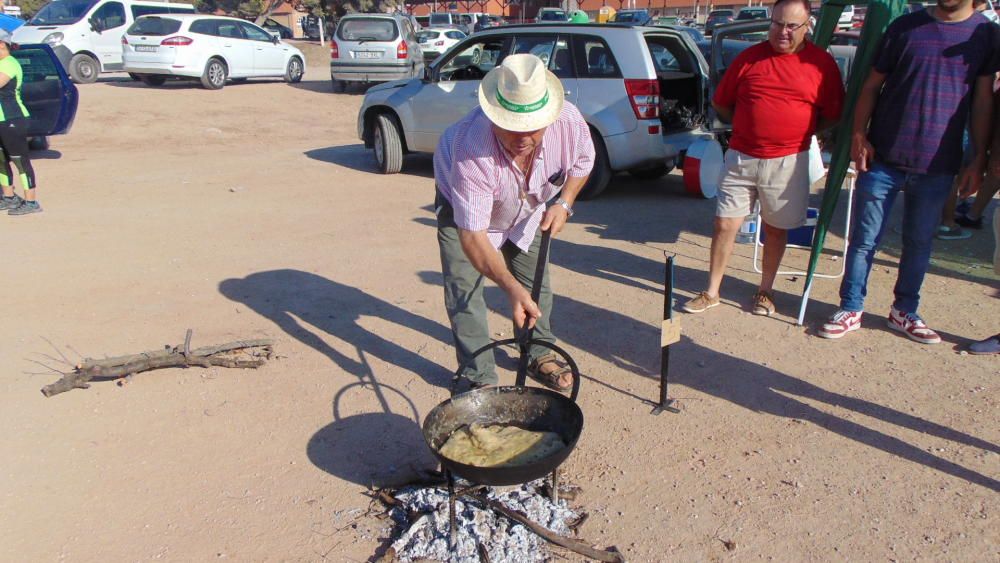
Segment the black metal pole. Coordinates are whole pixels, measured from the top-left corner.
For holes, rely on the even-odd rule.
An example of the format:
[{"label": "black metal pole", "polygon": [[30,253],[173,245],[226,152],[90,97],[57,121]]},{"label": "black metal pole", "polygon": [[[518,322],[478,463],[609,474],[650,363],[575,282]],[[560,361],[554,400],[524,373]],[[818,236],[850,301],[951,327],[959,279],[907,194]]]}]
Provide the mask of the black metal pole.
[{"label": "black metal pole", "polygon": [[[669,405],[674,401],[668,399],[668,380],[670,353],[669,344],[661,346],[661,362],[660,377],[659,400],[652,412],[657,415],[666,410],[676,413],[681,411]],[[674,260],[673,255],[666,258],[664,290],[663,321],[668,321],[673,319]]]},{"label": "black metal pole", "polygon": [[[531,294],[532,301],[537,304],[540,298],[542,282],[547,263],[551,237],[551,230],[542,231]],[[533,335],[534,329],[526,327],[515,327],[515,332],[520,332],[518,336],[520,357],[516,376],[515,385],[520,386],[525,386],[529,362],[529,348]]]},{"label": "black metal pole", "polygon": [[454,554],[456,547],[456,539],[457,529],[455,482],[454,474],[448,469],[445,469],[445,474],[448,488],[449,506],[449,524],[448,547],[450,552]]}]

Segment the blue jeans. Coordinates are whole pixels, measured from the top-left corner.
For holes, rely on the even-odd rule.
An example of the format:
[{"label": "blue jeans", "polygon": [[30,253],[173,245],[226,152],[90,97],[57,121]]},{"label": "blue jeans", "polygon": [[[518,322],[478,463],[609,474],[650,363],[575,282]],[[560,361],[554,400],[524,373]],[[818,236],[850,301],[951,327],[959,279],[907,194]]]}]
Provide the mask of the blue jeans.
[{"label": "blue jeans", "polygon": [[867,172],[860,174],[857,183],[852,232],[846,258],[846,272],[840,288],[841,309],[854,312],[862,312],[867,290],[867,284],[874,257],[886,228],[892,206],[897,194],[902,190],[904,199],[904,214],[902,230],[902,250],[894,292],[895,298],[893,305],[900,312],[916,314],[919,302],[919,292],[928,267],[935,233],[939,224],[944,204],[951,190],[954,179],[954,175],[933,175],[909,173],[874,161]]}]

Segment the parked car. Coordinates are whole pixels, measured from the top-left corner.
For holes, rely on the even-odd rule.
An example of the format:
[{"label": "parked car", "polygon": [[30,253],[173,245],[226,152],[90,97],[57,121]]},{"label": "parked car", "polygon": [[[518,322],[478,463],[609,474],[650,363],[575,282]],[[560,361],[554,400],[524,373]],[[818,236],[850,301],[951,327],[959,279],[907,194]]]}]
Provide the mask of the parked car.
[{"label": "parked car", "polygon": [[855,14],[855,8],[853,4],[848,4],[844,6],[839,18],[837,28],[843,30],[849,29],[852,27]]},{"label": "parked car", "polygon": [[293,33],[291,29],[268,17],[261,25],[262,28],[269,32],[278,34],[280,39],[289,39],[293,38]]},{"label": "parked car", "polygon": [[546,25],[532,24],[489,29],[467,38],[429,65],[424,76],[373,86],[366,94],[358,115],[358,136],[373,150],[378,168],[383,173],[399,173],[405,153],[433,153],[444,130],[478,105],[477,92],[481,78],[510,54],[531,53],[540,57],[563,83],[567,100],[576,105],[590,126],[597,154],[595,167],[580,197],[593,198],[606,189],[615,171],[628,171],[639,177],[657,177],[674,168],[684,151],[696,141],[715,138],[703,126],[707,112],[708,66],[688,34],[674,29],[617,25],[567,24]]},{"label": "parked car", "polygon": [[450,28],[436,29],[433,28],[421,31],[416,35],[425,59],[433,59],[445,52],[454,45],[468,36],[460,30]]},{"label": "parked car", "polygon": [[320,17],[311,10],[307,14],[299,18],[299,24],[303,32],[303,36],[308,40],[318,41],[320,38],[320,25],[321,21]]},{"label": "parked car", "polygon": [[125,71],[135,75],[146,85],[160,86],[169,78],[199,79],[206,89],[222,89],[228,79],[239,80],[255,77],[281,77],[290,83],[300,82],[305,72],[305,58],[301,51],[252,23],[236,18],[200,14],[194,15],[145,16],[138,18],[120,40]]},{"label": "parked car", "polygon": [[538,11],[535,20],[536,23],[565,23],[569,21],[570,15],[564,10],[557,8],[543,8]]},{"label": "parked car", "polygon": [[612,22],[621,24],[641,26],[650,25],[652,19],[647,9],[641,9],[639,10],[621,10],[616,13]]},{"label": "parked car", "polygon": [[53,0],[41,8],[32,19],[12,33],[15,43],[44,43],[50,45],[74,82],[78,83],[91,83],[97,80],[100,73],[123,70],[122,52],[120,42],[124,31],[139,17],[152,14],[193,14],[195,10],[192,4],[157,2],[139,0]]},{"label": "parked car", "polygon": [[429,26],[438,28],[447,27],[452,27],[460,30],[470,35],[473,31],[474,22],[470,14],[462,14],[455,12],[436,12],[429,15]]},{"label": "parked car", "polygon": [[830,46],[846,46],[857,47],[860,42],[860,31],[845,31],[833,33],[830,42]]},{"label": "parked car", "polygon": [[[331,60],[330,65],[332,86],[335,92],[343,91],[348,83],[355,82],[367,83],[405,79],[423,75],[425,62],[415,29],[407,18],[397,14],[374,14],[349,14],[341,19],[331,43]],[[441,14],[431,14],[432,25],[435,16]]]},{"label": "parked car", "polygon": [[860,31],[856,30],[852,31],[841,31],[835,32],[832,36],[828,50],[840,69],[841,75],[845,85],[849,77],[858,46],[860,42]]},{"label": "parked car", "polygon": [[21,44],[10,53],[21,65],[23,74],[22,99],[31,117],[27,122],[27,133],[29,140],[29,147],[34,150],[43,150],[49,147],[48,137],[68,133],[72,127],[78,107],[79,98],[77,89],[62,65],[52,47],[46,44]]},{"label": "parked car", "polygon": [[759,19],[770,19],[770,8],[761,6],[759,7],[747,7],[741,8],[734,21],[739,21]]},{"label": "parked car", "polygon": [[705,35],[711,35],[715,27],[718,25],[730,23],[734,20],[735,13],[732,9],[724,9],[722,10],[714,10],[709,13],[705,22],[705,27],[704,31]]},{"label": "parked car", "polygon": [[704,34],[696,28],[679,24],[665,25],[657,23],[655,27],[661,27],[678,31],[685,33],[690,36],[692,40],[696,45],[707,40]]},{"label": "parked car", "polygon": [[859,29],[863,27],[864,22],[867,10],[867,6],[854,6],[854,12],[851,23],[851,29]]},{"label": "parked car", "polygon": [[994,4],[992,0],[986,0],[986,9],[982,12],[985,17],[994,23],[1000,24],[1000,16],[997,12]]}]

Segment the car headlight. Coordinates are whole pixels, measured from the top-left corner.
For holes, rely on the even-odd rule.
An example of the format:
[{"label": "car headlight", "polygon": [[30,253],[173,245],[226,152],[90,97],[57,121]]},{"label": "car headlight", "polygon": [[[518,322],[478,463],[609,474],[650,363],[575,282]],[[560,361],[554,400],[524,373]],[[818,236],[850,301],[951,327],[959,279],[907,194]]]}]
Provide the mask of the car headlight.
[{"label": "car headlight", "polygon": [[54,32],[49,34],[44,38],[42,42],[51,46],[57,46],[61,44],[64,38],[64,34],[61,32]]}]

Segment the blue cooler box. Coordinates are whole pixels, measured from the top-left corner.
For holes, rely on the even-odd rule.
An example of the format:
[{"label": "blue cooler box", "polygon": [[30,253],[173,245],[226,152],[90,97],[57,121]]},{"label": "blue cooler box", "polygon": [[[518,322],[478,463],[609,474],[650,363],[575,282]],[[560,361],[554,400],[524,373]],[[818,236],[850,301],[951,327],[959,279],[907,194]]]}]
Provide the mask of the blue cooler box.
[{"label": "blue cooler box", "polygon": [[[809,207],[807,210],[807,218],[804,226],[788,231],[788,237],[787,244],[806,247],[811,247],[818,216],[818,208]],[[761,229],[760,236],[760,241],[762,244],[765,240],[766,229]]]}]

